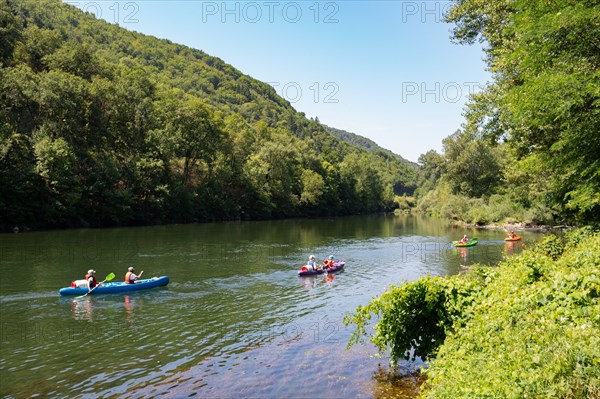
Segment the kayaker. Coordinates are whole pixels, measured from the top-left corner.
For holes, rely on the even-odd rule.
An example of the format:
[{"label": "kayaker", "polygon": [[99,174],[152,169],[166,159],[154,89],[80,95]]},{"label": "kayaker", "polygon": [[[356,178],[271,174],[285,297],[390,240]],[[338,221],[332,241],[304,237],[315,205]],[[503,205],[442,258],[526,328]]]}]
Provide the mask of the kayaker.
[{"label": "kayaker", "polygon": [[508,236],[510,239],[514,239],[516,237],[516,233],[515,235],[514,231],[511,231],[508,235]]},{"label": "kayaker", "polygon": [[465,234],[461,240],[460,239],[459,244],[465,244],[468,240],[468,238],[466,234]]},{"label": "kayaker", "polygon": [[88,292],[98,285],[99,285],[95,276],[96,271],[92,269],[89,269],[85,277],[85,279],[87,282]]},{"label": "kayaker", "polygon": [[133,284],[137,282],[137,281],[141,276],[143,273],[143,269],[138,276],[134,272],[134,268],[129,266],[128,271],[125,276],[125,283],[129,284]]},{"label": "kayaker", "polygon": [[310,270],[316,270],[317,266],[315,259],[316,259],[314,255],[310,255],[309,258],[309,260],[307,264],[307,269]]},{"label": "kayaker", "polygon": [[330,268],[334,267],[335,263],[334,260],[334,256],[332,255],[330,255],[328,259],[324,260],[324,262],[323,263],[326,268]]}]

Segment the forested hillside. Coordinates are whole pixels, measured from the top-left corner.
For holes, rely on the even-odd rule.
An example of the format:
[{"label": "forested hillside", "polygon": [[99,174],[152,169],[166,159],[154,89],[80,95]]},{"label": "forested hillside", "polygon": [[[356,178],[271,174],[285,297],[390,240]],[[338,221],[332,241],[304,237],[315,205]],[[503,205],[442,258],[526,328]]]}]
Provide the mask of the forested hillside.
[{"label": "forested hillside", "polygon": [[536,223],[587,223],[600,221],[600,41],[600,6],[597,1],[564,0],[560,1],[533,0],[529,1],[501,0],[490,2],[475,0],[458,0],[449,11],[446,21],[454,23],[453,40],[467,45],[479,40],[484,43],[486,61],[493,77],[491,84],[473,98],[466,112],[466,122],[463,128],[445,139],[443,155],[430,150],[420,158],[421,169],[418,185],[419,208],[424,211],[474,223],[485,223],[517,220]]},{"label": "forested hillside", "polygon": [[412,183],[415,170],[396,158],[362,150],[338,140],[318,123],[297,112],[268,85],[253,79],[220,60],[195,49],[125,30],[57,0],[0,0],[0,226],[50,227],[97,226],[276,217],[350,214],[382,210],[393,205],[394,187]]},{"label": "forested hillside", "polygon": [[[327,131],[343,141],[357,147],[365,149],[376,154],[380,157],[389,160],[396,159],[408,166],[416,172],[418,168],[418,165],[409,161],[387,149],[383,148],[373,141],[363,136],[325,125],[323,125]],[[397,182],[394,188],[395,193],[399,195],[405,194],[412,195],[416,187],[414,184],[415,182],[411,174],[405,173],[405,178]],[[402,171],[395,170],[390,170],[393,176]]]}]

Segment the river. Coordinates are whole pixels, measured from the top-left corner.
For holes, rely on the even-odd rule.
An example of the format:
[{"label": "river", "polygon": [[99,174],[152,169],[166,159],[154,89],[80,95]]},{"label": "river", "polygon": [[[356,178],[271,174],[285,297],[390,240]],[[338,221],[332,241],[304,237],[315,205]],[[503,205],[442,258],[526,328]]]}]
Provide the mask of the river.
[{"label": "river", "polygon": [[[341,323],[344,316],[394,284],[428,275],[453,275],[470,263],[496,263],[542,237],[540,233],[524,232],[524,242],[505,244],[503,231],[450,228],[444,221],[413,215],[376,215],[330,219],[242,222],[107,229],[92,229],[6,234],[0,235],[0,396],[4,398],[42,397],[63,398],[189,398],[232,398],[249,397],[272,398],[374,398],[389,387],[378,378],[378,364],[386,365],[387,360],[373,357],[376,352],[371,343],[345,350],[352,330]],[[120,280],[131,265],[145,277],[167,275],[172,280],[167,287],[127,294],[94,295],[79,299],[58,296],[58,289],[82,278],[90,267],[96,270],[100,280],[113,271]],[[295,271],[313,254],[322,260],[331,254],[346,261],[345,271],[334,275],[298,277]],[[448,244],[465,233],[480,238],[477,247],[456,249]]]}]

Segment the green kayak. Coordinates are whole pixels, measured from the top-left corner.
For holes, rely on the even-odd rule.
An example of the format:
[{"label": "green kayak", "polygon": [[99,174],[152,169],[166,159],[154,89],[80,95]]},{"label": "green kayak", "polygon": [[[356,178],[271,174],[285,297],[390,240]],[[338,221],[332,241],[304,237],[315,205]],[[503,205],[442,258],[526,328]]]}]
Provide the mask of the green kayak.
[{"label": "green kayak", "polygon": [[458,241],[453,241],[453,245],[456,247],[467,247],[476,245],[478,243],[478,239],[476,238],[471,238],[473,239],[469,239],[466,243],[461,243]]}]

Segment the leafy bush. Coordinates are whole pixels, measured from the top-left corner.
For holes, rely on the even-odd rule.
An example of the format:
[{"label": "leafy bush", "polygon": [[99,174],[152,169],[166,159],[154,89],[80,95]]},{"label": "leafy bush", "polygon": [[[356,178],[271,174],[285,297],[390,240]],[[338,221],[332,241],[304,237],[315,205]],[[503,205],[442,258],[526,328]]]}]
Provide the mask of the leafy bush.
[{"label": "leafy bush", "polygon": [[370,338],[382,353],[389,348],[393,360],[403,358],[411,361],[416,357],[427,358],[434,354],[447,335],[463,324],[470,314],[469,309],[485,282],[489,281],[488,272],[478,267],[479,274],[473,272],[470,278],[459,278],[425,277],[412,282],[407,282],[399,286],[393,286],[383,294],[365,306],[359,306],[354,314],[346,316],[343,322],[347,325],[354,323],[357,327],[351,338],[349,346],[358,343],[366,333],[366,329],[373,313],[380,318],[376,326],[376,333]]},{"label": "leafy bush", "polygon": [[490,216],[490,214],[485,203],[483,199],[479,198],[480,199],[471,199],[469,202],[469,208],[466,214],[466,222],[478,225],[482,225],[487,224],[494,220]]},{"label": "leafy bush", "polygon": [[409,210],[415,207],[415,201],[414,197],[410,196],[403,195],[401,196],[395,196],[394,199],[395,204],[397,209],[404,210]]},{"label": "leafy bush", "polygon": [[533,250],[543,255],[548,256],[554,260],[558,259],[562,254],[564,250],[565,246],[565,241],[559,237],[555,235],[548,235],[539,243],[535,246]]}]

